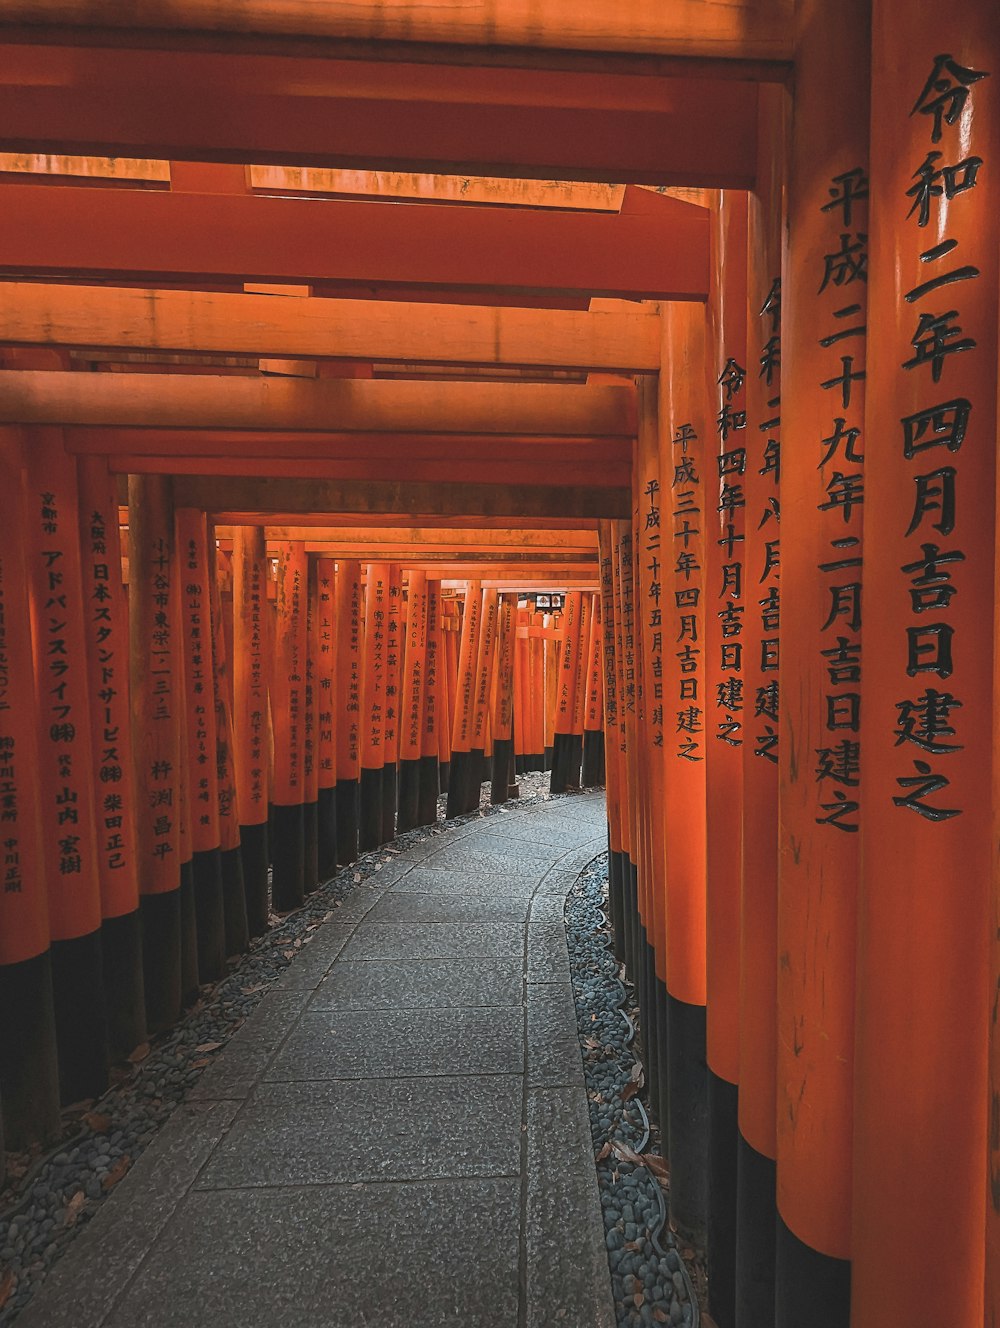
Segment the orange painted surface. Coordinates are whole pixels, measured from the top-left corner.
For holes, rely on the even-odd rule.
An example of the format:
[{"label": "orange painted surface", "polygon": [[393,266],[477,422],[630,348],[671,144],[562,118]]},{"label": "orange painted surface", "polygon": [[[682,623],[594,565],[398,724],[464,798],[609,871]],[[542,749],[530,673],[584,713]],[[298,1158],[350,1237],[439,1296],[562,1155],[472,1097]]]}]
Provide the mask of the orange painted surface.
[{"label": "orange painted surface", "polygon": [[664,339],[659,411],[661,484],[670,546],[663,553],[666,577],[664,688],[667,753],[664,772],[664,832],[671,864],[666,884],[667,984],[671,996],[690,1005],[706,1004],[706,734],[714,700],[707,692],[706,617],[709,587],[705,580],[706,515],[703,483],[710,464],[714,466],[705,398],[705,312],[701,308],[673,304],[663,306]]},{"label": "orange painted surface", "polygon": [[218,791],[219,831],[220,848],[225,852],[239,847],[240,837],[233,723],[233,686],[231,658],[227,644],[227,619],[231,624],[230,604],[224,601],[221,591],[224,572],[215,547],[214,528],[209,524],[208,531],[209,565],[212,621],[213,685],[216,741],[215,756]]},{"label": "orange painted surface", "polygon": [[22,441],[14,428],[0,428],[0,660],[4,666],[0,670],[0,823],[6,840],[0,890],[0,964],[18,964],[46,951],[49,941],[47,878],[41,822],[36,810],[41,798],[38,751],[36,680],[32,656],[25,556],[27,537],[27,513],[21,498]]},{"label": "orange painted surface", "polygon": [[554,724],[554,733],[572,734],[577,672],[576,666],[580,648],[583,595],[577,590],[566,595],[563,612],[559,621],[559,627]]},{"label": "orange painted surface", "polygon": [[617,679],[616,694],[618,699],[617,760],[621,796],[620,819],[621,852],[631,860],[633,852],[633,804],[635,788],[630,752],[634,750],[634,744],[629,741],[629,727],[626,716],[630,705],[634,707],[634,685],[628,680],[625,653],[626,634],[621,556],[621,539],[624,522],[611,521],[609,546],[611,561],[614,604],[615,658]]},{"label": "orange painted surface", "polygon": [[264,530],[259,527],[236,527],[233,534],[234,604],[234,731],[238,813],[241,825],[260,825],[267,819],[268,793],[268,638],[267,573],[264,557]]},{"label": "orange painted surface", "polygon": [[780,301],[783,192],[787,95],[780,86],[759,91],[761,159],[757,191],[749,196],[748,270],[745,497],[746,501],[744,683],[742,925],[740,1015],[740,1077],[739,1122],[742,1136],[760,1155],[776,1158],[778,807],[778,696],[780,612],[780,498],[775,451],[780,445]]},{"label": "orange painted surface", "polygon": [[294,806],[304,802],[306,794],[304,762],[306,660],[307,648],[307,557],[303,542],[289,541],[280,545],[278,554],[275,611],[275,624],[270,694],[273,741],[273,769],[272,800],[276,806]]},{"label": "orange painted surface", "polygon": [[144,895],[178,889],[180,865],[191,858],[186,806],[182,804],[181,775],[187,766],[183,734],[184,700],[180,650],[180,598],[173,512],[166,480],[137,477],[129,481],[129,621],[131,673],[132,736],[136,781],[136,822],[139,888]]},{"label": "orange painted surface", "polygon": [[81,560],[84,592],[84,626],[87,656],[96,799],[97,848],[103,918],[113,918],[133,912],[138,905],[135,816],[136,804],[130,702],[128,623],[124,590],[116,486],[105,462],[98,458],[81,458],[78,462]]},{"label": "orange painted surface", "polygon": [[370,770],[380,769],[386,764],[384,740],[386,703],[386,648],[390,570],[390,564],[369,563],[367,567],[364,606],[364,650],[362,670],[361,747],[361,767]]},{"label": "orange painted surface", "polygon": [[337,778],[337,761],[336,689],[337,671],[336,585],[335,564],[333,558],[318,557],[317,564],[318,599],[316,680],[318,789],[328,789],[335,786]]},{"label": "orange painted surface", "polygon": [[497,656],[493,693],[493,704],[491,729],[494,740],[507,741],[513,738],[514,704],[514,658],[516,638],[516,597],[510,593],[500,596],[498,615]]},{"label": "orange painted surface", "polygon": [[213,638],[210,578],[207,547],[207,526],[205,513],[182,507],[175,515],[181,596],[181,622],[187,745],[188,781],[191,804],[192,849],[195,853],[219,848],[219,795],[216,752],[216,717],[214,695]]},{"label": "orange painted surface", "polygon": [[741,749],[746,737],[746,708],[743,671],[746,610],[745,498],[736,465],[746,439],[746,195],[724,193],[713,202],[713,272],[709,304],[706,365],[710,412],[703,490],[705,530],[706,662],[707,940],[707,1061],[713,1073],[732,1084],[739,1082],[739,1019],[743,766]]},{"label": "orange painted surface", "polygon": [[857,743],[862,671],[860,573],[867,504],[835,505],[835,494],[848,492],[843,478],[861,476],[877,440],[865,428],[863,379],[837,380],[839,373],[864,371],[867,284],[847,262],[841,274],[836,256],[842,245],[857,246],[869,230],[864,181],[868,172],[868,4],[852,2],[838,11],[812,0],[801,9],[800,70],[791,126],[787,243],[782,286],[782,523],[779,820],[777,1195],[781,1216],[798,1238],[827,1256],[850,1256],[853,1048],[855,1008],[856,898],[859,863]]},{"label": "orange painted surface", "polygon": [[594,595],[586,591],[581,597],[580,632],[574,666],[574,685],[571,730],[574,735],[583,735],[584,718],[588,697],[588,668],[592,626]]},{"label": "orange painted surface", "polygon": [[444,763],[450,760],[458,683],[459,627],[454,600],[449,601],[443,595],[440,600],[442,641],[445,667],[442,672],[443,696],[445,703],[442,713],[442,721],[439,725],[439,760]]},{"label": "orange painted surface", "polygon": [[400,693],[401,722],[399,756],[401,760],[412,761],[420,758],[423,734],[423,712],[427,687],[427,656],[428,600],[426,572],[411,570],[408,574],[405,613],[405,632],[406,644]]},{"label": "orange painted surface", "polygon": [[91,933],[101,925],[101,909],[86,644],[75,461],[66,454],[59,429],[33,429],[24,432],[22,500],[26,515],[25,559],[31,621],[31,634],[37,671],[39,804],[37,809],[46,845],[51,939],[67,940]]},{"label": "orange painted surface", "polygon": [[490,703],[496,660],[499,599],[497,589],[488,589],[483,591],[480,632],[474,681],[473,711],[470,744],[472,750],[485,750],[487,740],[490,714]]},{"label": "orange painted surface", "polygon": [[336,688],[336,768],[338,780],[356,781],[360,776],[361,744],[361,614],[362,597],[361,564],[355,560],[342,560],[337,563],[335,587],[337,654],[335,682]]},{"label": "orange painted surface", "polygon": [[402,593],[402,573],[399,565],[394,563],[390,565],[389,574],[386,625],[386,661],[385,676],[386,698],[384,736],[384,757],[386,765],[398,763],[399,755],[401,716],[401,680],[404,646],[404,609]]},{"label": "orange painted surface", "polygon": [[470,581],[465,596],[460,643],[452,702],[453,721],[451,747],[454,752],[465,753],[471,749],[474,718],[475,667],[478,657],[482,610],[482,593],[479,581]]},{"label": "orange painted surface", "polygon": [[586,686],[586,702],[584,710],[584,731],[600,731],[603,726],[603,660],[602,599],[600,593],[593,595],[593,606],[591,615],[585,674]]},{"label": "orange painted surface", "polygon": [[318,755],[317,680],[319,616],[319,589],[316,557],[307,557],[306,622],[306,661],[304,694],[303,755],[304,802],[310,804],[318,799]]},{"label": "orange painted surface", "polygon": [[[947,12],[925,0],[881,0],[873,6],[870,327],[866,416],[865,700],[863,707],[862,877],[859,894],[852,1321],[856,1328],[901,1328],[921,1321],[977,1328],[983,1321],[989,986],[990,877],[994,854],[991,788],[995,567],[998,280],[1000,193],[1000,33],[995,4],[975,0]],[[919,1249],[932,1240],[941,1275],[919,1288]]]},{"label": "orange painted surface", "polygon": [[601,575],[601,660],[603,695],[607,814],[609,827],[609,843],[611,852],[620,853],[622,848],[622,779],[618,716],[619,710],[618,671],[616,652],[617,623],[615,598],[614,555],[610,522],[602,522],[599,531],[599,544]]},{"label": "orange painted surface", "polygon": [[420,750],[420,758],[440,757],[440,743],[447,735],[449,726],[445,720],[446,706],[446,671],[440,623],[441,613],[441,595],[440,580],[430,579],[425,582],[426,610],[425,684],[422,690],[422,716]]}]

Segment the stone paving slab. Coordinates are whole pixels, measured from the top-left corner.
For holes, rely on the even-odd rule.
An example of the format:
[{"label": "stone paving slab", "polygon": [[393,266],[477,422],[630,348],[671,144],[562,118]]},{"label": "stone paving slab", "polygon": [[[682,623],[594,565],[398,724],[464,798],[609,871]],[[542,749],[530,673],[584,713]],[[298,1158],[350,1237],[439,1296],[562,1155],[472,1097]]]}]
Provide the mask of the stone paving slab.
[{"label": "stone paving slab", "polygon": [[613,1328],[614,1318],[569,973],[563,909],[577,872],[606,845],[603,797],[585,795],[468,822],[399,852],[384,849],[384,863],[319,926],[242,1028],[217,1055],[182,1106],[73,1245],[22,1317],[19,1328],[445,1328]]}]

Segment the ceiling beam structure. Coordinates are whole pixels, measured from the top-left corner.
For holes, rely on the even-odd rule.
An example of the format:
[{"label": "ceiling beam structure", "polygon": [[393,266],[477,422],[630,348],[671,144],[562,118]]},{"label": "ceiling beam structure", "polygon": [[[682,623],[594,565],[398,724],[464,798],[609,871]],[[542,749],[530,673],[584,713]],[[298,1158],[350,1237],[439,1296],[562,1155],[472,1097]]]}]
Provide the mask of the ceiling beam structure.
[{"label": "ceiling beam structure", "polygon": [[657,311],[645,308],[615,312],[587,312],[313,298],[293,299],[262,295],[17,282],[0,285],[0,344],[107,350],[186,352],[413,364],[569,368],[590,371],[653,372],[659,369],[660,323]]},{"label": "ceiling beam structure", "polygon": [[287,197],[35,184],[0,185],[0,272],[15,275],[74,275],[144,281],[271,281],[366,289],[520,292],[582,298],[701,300],[707,296],[709,269],[709,226],[707,210],[666,196],[645,194],[634,210],[611,213]]},{"label": "ceiling beam structure", "polygon": [[751,188],[756,160],[756,85],[752,82],[674,71],[668,76],[517,68],[364,61],[228,51],[131,49],[125,59],[116,48],[0,45],[0,141],[9,152],[90,154],[183,160],[517,176],[594,182]]}]

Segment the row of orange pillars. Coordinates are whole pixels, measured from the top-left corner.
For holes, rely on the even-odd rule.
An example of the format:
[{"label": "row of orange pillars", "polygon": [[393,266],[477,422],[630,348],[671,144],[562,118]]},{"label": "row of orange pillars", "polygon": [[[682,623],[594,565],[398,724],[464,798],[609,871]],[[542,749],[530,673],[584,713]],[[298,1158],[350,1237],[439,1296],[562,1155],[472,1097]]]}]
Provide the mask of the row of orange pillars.
[{"label": "row of orange pillars", "polygon": [[449,818],[478,810],[484,779],[495,804],[517,796],[516,773],[548,768],[553,791],[604,784],[600,601],[591,590],[568,589],[556,614],[536,610],[535,599],[473,581],[449,587],[420,568],[311,553],[303,540],[271,540],[264,526],[232,526],[221,540],[204,511],[172,507],[170,477],[131,477],[127,514],[105,460],[67,454],[57,430],[0,431],[0,811],[3,884],[0,896],[0,1094],[7,1147],[42,1145],[60,1135],[60,1107],[102,1094],[113,1063],[177,1021],[186,1006],[269,926],[269,915],[295,909],[324,879],[404,831],[436,822],[441,792]]}]

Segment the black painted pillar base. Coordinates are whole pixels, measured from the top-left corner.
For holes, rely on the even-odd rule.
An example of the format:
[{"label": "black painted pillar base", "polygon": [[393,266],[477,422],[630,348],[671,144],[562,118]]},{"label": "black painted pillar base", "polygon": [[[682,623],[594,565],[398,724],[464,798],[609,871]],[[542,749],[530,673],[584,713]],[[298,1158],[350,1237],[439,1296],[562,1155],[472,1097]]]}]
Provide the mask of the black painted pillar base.
[{"label": "black painted pillar base", "polygon": [[447,790],[446,816],[447,820],[460,815],[465,811],[469,757],[469,752],[461,752],[452,750],[449,766]]},{"label": "black painted pillar base", "polygon": [[556,732],[553,738],[550,772],[550,794],[564,793],[567,789],[570,764],[570,754],[569,750],[572,738],[572,734]]},{"label": "black painted pillar base", "polygon": [[113,1062],[124,1060],[138,1046],[146,1040],[146,1022],[143,974],[142,929],[138,908],[132,912],[113,918],[105,918],[102,924],[103,977],[106,1003],[109,1058]]},{"label": "black painted pillar base", "polygon": [[629,858],[628,863],[628,906],[627,917],[628,921],[627,962],[631,979],[637,990],[641,989],[643,969],[642,964],[642,952],[640,947],[641,929],[641,920],[638,904],[638,884],[637,865]]},{"label": "black painted pillar base", "polygon": [[522,775],[526,772],[525,757],[522,753],[515,756],[515,762],[514,767],[516,775]]},{"label": "black painted pillar base", "polygon": [[641,986],[640,1009],[645,1057],[645,1073],[647,1093],[654,1113],[659,1114],[659,1104],[657,1098],[659,1082],[658,1045],[658,1032],[656,1022],[655,979],[655,953],[646,926],[642,925],[640,935]]},{"label": "black painted pillar base", "polygon": [[409,758],[400,760],[398,768],[398,791],[397,832],[401,834],[413,829],[418,825],[420,790],[420,760]]},{"label": "black painted pillar base", "polygon": [[360,792],[359,781],[338,779],[335,791],[336,803],[337,862],[341,865],[348,865],[356,861],[359,851]]},{"label": "black painted pillar base", "polygon": [[779,1213],[776,1218],[775,1328],[796,1328],[807,1323],[810,1328],[848,1328],[850,1321],[851,1266],[849,1261],[823,1254],[802,1242],[787,1226]]},{"label": "black painted pillar base", "polygon": [[60,1098],[64,1104],[101,1096],[108,1086],[109,1061],[106,1004],[103,982],[103,961],[100,930],[77,937],[53,942],[50,949],[59,1079]]},{"label": "black painted pillar base", "polygon": [[327,881],[337,873],[337,804],[336,785],[326,787],[320,787],[318,791],[317,813],[318,823],[318,868],[320,881]]},{"label": "black painted pillar base", "polygon": [[360,777],[360,808],[358,845],[362,853],[376,849],[381,844],[382,822],[382,791],[383,767],[369,768],[362,767]]},{"label": "black painted pillar base", "polygon": [[440,782],[438,757],[434,756],[425,756],[420,758],[418,776],[418,797],[417,824],[421,826],[436,824],[437,819],[437,811]]},{"label": "black painted pillar base", "polygon": [[0,966],[0,1008],[4,1013],[0,1020],[0,1082],[3,1086],[2,1110],[5,1145],[10,1150],[20,1150],[56,1139],[60,1133],[59,1081],[50,951],[18,963]]},{"label": "black painted pillar base", "polygon": [[240,955],[246,952],[249,944],[249,934],[241,848],[238,843],[234,848],[219,851],[222,875],[225,930],[225,950],[227,957]]},{"label": "black painted pillar base", "polygon": [[439,794],[447,794],[450,786],[451,759],[446,762],[439,762]]},{"label": "black painted pillar base", "polygon": [[198,937],[193,861],[190,859],[180,865],[180,958],[181,1006],[185,1007],[195,1002],[199,995]]},{"label": "black painted pillar base", "polygon": [[707,1251],[709,1290],[709,1310],[720,1328],[735,1328],[735,1275],[736,1253],[738,1096],[738,1087],[714,1074],[709,1067],[708,1074],[709,1139],[709,1194]]},{"label": "black painted pillar base", "polygon": [[667,992],[667,1031],[669,1095],[667,1104],[670,1174],[670,1223],[679,1235],[697,1247],[704,1248],[707,1240],[708,1188],[708,1099],[706,1053],[706,1007],[680,1001]]},{"label": "black painted pillar base", "polygon": [[485,780],[486,770],[485,750],[481,748],[477,749],[473,748],[469,750],[467,767],[465,802],[464,810],[466,814],[479,811],[482,784]]},{"label": "black painted pillar base", "polygon": [[268,930],[268,872],[269,858],[267,821],[240,827],[240,851],[242,866],[248,934],[252,938],[262,935]]},{"label": "black painted pillar base", "polygon": [[773,1328],[775,1313],[776,1163],[753,1148],[740,1131],[737,1143],[738,1160],[736,1262],[736,1328]]},{"label": "black painted pillar base", "polygon": [[512,781],[513,763],[513,739],[495,739],[493,749],[491,792],[491,805],[501,805],[509,799],[509,788]]},{"label": "black painted pillar base", "polygon": [[150,1034],[165,1031],[179,1019],[182,1005],[182,941],[181,937],[182,895],[179,887],[175,890],[141,895],[139,911],[142,937],[142,954],[146,1025]]},{"label": "black painted pillar base", "polygon": [[316,889],[320,880],[318,834],[318,801],[304,803],[302,808],[303,824],[303,890],[306,896]]},{"label": "black painted pillar base", "polygon": [[396,763],[390,762],[383,767],[382,778],[382,815],[380,843],[388,843],[396,837],[396,814],[398,790],[398,771]]},{"label": "black painted pillar base", "polygon": [[222,875],[220,849],[216,847],[208,850],[194,852],[192,859],[196,921],[199,982],[203,984],[217,981],[225,971],[225,928]]},{"label": "black painted pillar base", "polygon": [[657,1064],[658,1068],[657,1103],[656,1110],[665,1156],[669,1156],[669,1028],[667,992],[664,980],[655,977],[654,995],[656,1006],[656,1020],[658,1044]]},{"label": "black painted pillar base", "polygon": [[270,842],[272,865],[272,906],[275,912],[286,913],[302,906],[304,898],[305,847],[303,804],[284,805],[273,804],[271,810],[272,835]]},{"label": "black painted pillar base", "polygon": [[619,851],[609,851],[609,907],[613,929],[613,949],[616,960],[620,963],[625,961],[625,944],[624,917],[625,909],[624,886],[624,855]]},{"label": "black painted pillar base", "polygon": [[568,739],[566,746],[564,773],[567,790],[579,790],[581,786],[581,774],[583,754],[583,734],[572,733],[567,735]]},{"label": "black painted pillar base", "polygon": [[584,788],[599,788],[604,782],[603,758],[604,754],[604,736],[602,730],[586,730],[583,736],[581,783]]},{"label": "black painted pillar base", "polygon": [[553,767],[554,755],[554,748],[551,744],[544,748],[541,760],[541,764],[538,768],[543,771],[551,771]]}]

